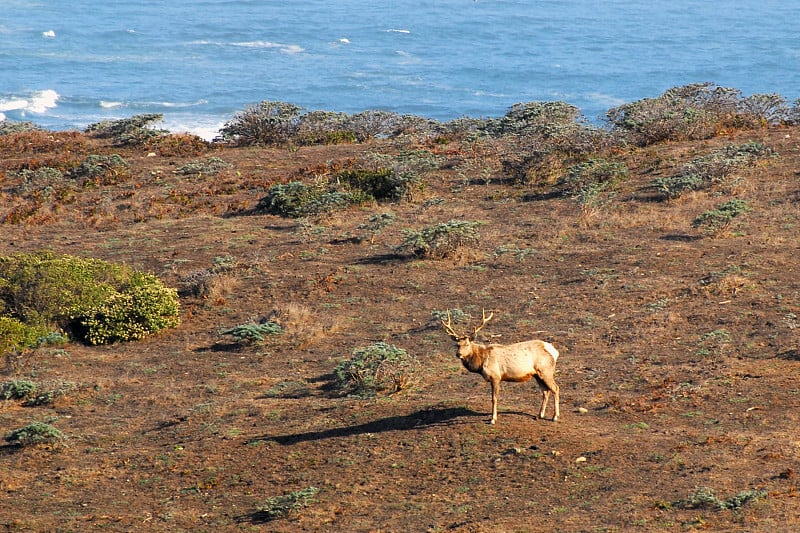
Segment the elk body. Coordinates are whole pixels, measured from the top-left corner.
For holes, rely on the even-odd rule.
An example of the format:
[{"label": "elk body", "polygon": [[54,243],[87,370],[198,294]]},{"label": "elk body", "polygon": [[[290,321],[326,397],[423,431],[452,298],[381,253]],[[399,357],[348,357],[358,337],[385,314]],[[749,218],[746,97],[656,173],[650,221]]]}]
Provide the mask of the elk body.
[{"label": "elk body", "polygon": [[482,324],[474,329],[474,333],[467,335],[460,335],[453,330],[451,319],[448,311],[447,322],[442,321],[443,328],[458,344],[457,355],[466,369],[472,372],[481,374],[491,386],[492,402],[492,415],[490,423],[495,425],[497,418],[497,407],[501,381],[516,382],[525,382],[534,378],[542,391],[543,397],[539,418],[544,418],[551,391],[554,397],[554,413],[553,422],[559,419],[559,387],[554,379],[556,364],[559,353],[552,344],[539,340],[532,340],[508,345],[494,344],[485,345],[475,342],[476,335],[492,317],[493,312],[487,317],[484,311]]}]

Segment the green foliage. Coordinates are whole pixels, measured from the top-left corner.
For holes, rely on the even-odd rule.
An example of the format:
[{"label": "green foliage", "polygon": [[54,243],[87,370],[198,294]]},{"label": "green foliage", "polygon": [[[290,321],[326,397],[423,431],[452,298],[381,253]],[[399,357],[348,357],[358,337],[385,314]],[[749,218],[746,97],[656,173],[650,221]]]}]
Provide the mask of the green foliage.
[{"label": "green foliage", "polygon": [[266,340],[266,336],[271,335],[278,335],[284,333],[280,325],[271,321],[261,323],[251,323],[239,325],[222,331],[221,334],[226,335],[231,335],[236,343],[242,345],[261,344]]},{"label": "green foliage", "polygon": [[643,146],[669,140],[693,140],[710,138],[726,128],[757,128],[768,124],[789,123],[796,120],[796,113],[779,94],[758,94],[744,98],[738,89],[721,87],[711,83],[698,83],[669,89],[659,97],[644,99],[608,110],[607,117],[614,130],[630,143]]},{"label": "green foliage", "polygon": [[750,502],[756,501],[767,497],[769,493],[765,490],[753,490],[743,491],[727,499],[723,500],[719,499],[713,490],[707,487],[699,487],[686,499],[677,501],[672,504],[677,508],[696,509],[727,510],[738,510],[746,504]]},{"label": "green foliage", "polygon": [[5,437],[6,442],[10,444],[19,446],[46,445],[61,446],[67,439],[61,431],[49,424],[42,422],[34,422],[24,427],[14,430]]},{"label": "green foliage", "polygon": [[89,344],[102,344],[138,340],[166,328],[176,327],[180,322],[178,315],[179,307],[177,291],[163,286],[160,280],[154,275],[140,272],[133,272],[121,291],[106,298],[102,303],[86,310],[78,319],[81,329],[85,331],[84,338]]},{"label": "green foliage", "polygon": [[374,241],[375,236],[381,233],[384,228],[395,223],[396,217],[394,213],[388,212],[384,213],[371,214],[367,222],[358,226],[358,229],[365,230],[369,232],[371,242]]},{"label": "green foliage", "polygon": [[438,322],[449,318],[456,323],[469,321],[472,318],[471,315],[458,308],[454,309],[438,310],[431,311],[431,316]]},{"label": "green foliage", "polygon": [[16,380],[0,384],[0,399],[7,400],[23,400],[35,393],[37,388],[34,382],[26,380]]},{"label": "green foliage", "polygon": [[367,397],[374,396],[380,392],[394,393],[411,386],[419,363],[416,357],[393,345],[382,342],[378,342],[366,347],[354,348],[351,359],[338,364],[334,371],[337,388],[345,392],[356,396]]},{"label": "green foliage", "polygon": [[167,130],[154,129],[150,127],[153,123],[160,122],[163,118],[163,114],[140,114],[125,119],[109,120],[91,124],[85,129],[86,133],[95,137],[112,139],[114,146],[136,146],[145,144],[153,140],[168,134]]},{"label": "green foliage", "polygon": [[409,229],[404,229],[405,239],[396,250],[401,253],[409,253],[415,256],[430,259],[441,259],[451,256],[464,246],[470,247],[476,245],[479,240],[479,234],[477,230],[479,222],[454,219],[446,222],[428,226],[418,231]]},{"label": "green foliage", "polygon": [[28,407],[46,405],[52,404],[56,399],[69,393],[77,388],[76,383],[65,381],[57,381],[38,383],[27,380],[15,380],[0,384],[0,399],[7,400],[16,400],[21,401],[24,406]]},{"label": "green foliage", "polygon": [[620,184],[628,179],[628,170],[624,163],[611,161],[601,158],[596,158],[570,167],[561,179],[560,184],[566,192],[574,196],[580,205],[586,208],[596,208],[613,196],[615,191],[619,188]]},{"label": "green foliage", "polygon": [[280,496],[272,497],[266,500],[265,504],[258,508],[258,516],[267,521],[283,518],[294,512],[298,512],[307,507],[315,501],[315,497],[320,490],[314,486],[290,492]]},{"label": "green foliage", "polygon": [[752,210],[746,201],[738,199],[733,199],[716,206],[715,210],[707,211],[696,218],[691,225],[695,228],[703,228],[706,233],[711,234],[715,234],[720,232],[728,227],[734,218]]},{"label": "green foliage", "polygon": [[178,172],[184,175],[215,175],[231,167],[231,164],[217,157],[210,157],[200,161],[193,161],[184,165],[178,169]]},{"label": "green foliage", "polygon": [[677,198],[686,191],[701,190],[726,181],[732,173],[739,169],[755,165],[761,159],[770,155],[772,151],[762,143],[748,142],[738,145],[732,144],[713,151],[706,155],[696,158],[684,166],[679,173],[669,177],[659,178],[653,182],[654,187],[666,198]]},{"label": "green foliage", "polygon": [[33,324],[34,325],[27,324],[11,316],[0,316],[0,354],[3,354],[14,351],[20,351],[26,348],[35,348],[40,344],[40,340],[49,334],[50,332],[46,326]]},{"label": "green foliage", "polygon": [[124,172],[129,166],[126,160],[117,154],[109,155],[90,155],[79,165],[69,173],[71,178],[76,179],[82,179],[88,181],[94,181],[102,179],[115,178],[120,174]]},{"label": "green foliage", "polygon": [[5,120],[0,120],[0,136],[22,133],[33,131],[38,131],[41,129],[32,122],[26,122],[12,121],[4,119]]},{"label": "green foliage", "polygon": [[[35,334],[38,342],[55,328],[61,328],[76,333],[83,340],[92,344],[139,339],[145,335],[179,324],[177,291],[165,287],[155,276],[135,271],[123,266],[96,259],[88,259],[65,255],[57,256],[49,252],[15,254],[0,258],[0,315],[4,316],[3,327],[16,331],[24,346],[32,347],[31,339]],[[20,334],[19,322],[36,331]]]},{"label": "green foliage", "polygon": [[282,184],[277,184],[270,188],[267,196],[260,201],[256,208],[257,211],[261,211],[281,216],[293,218],[325,214],[354,205],[361,204],[372,200],[372,197],[360,190],[347,190],[337,189],[335,185],[319,181],[309,185],[298,181]]}]

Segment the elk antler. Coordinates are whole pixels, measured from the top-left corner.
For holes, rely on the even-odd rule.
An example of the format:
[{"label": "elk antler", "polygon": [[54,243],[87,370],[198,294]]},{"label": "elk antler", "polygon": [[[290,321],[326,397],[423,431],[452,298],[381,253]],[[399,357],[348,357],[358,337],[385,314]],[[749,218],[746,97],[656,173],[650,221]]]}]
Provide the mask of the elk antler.
[{"label": "elk antler", "polygon": [[482,312],[482,323],[474,329],[474,331],[471,337],[474,339],[476,338],[478,332],[491,320],[493,316],[493,312],[490,312],[489,316],[487,317],[485,313],[485,309],[483,309]]},{"label": "elk antler", "polygon": [[452,326],[450,313],[448,309],[447,314],[447,322],[441,320],[442,325],[445,331],[453,338],[457,340],[463,337],[463,336],[457,334]]}]

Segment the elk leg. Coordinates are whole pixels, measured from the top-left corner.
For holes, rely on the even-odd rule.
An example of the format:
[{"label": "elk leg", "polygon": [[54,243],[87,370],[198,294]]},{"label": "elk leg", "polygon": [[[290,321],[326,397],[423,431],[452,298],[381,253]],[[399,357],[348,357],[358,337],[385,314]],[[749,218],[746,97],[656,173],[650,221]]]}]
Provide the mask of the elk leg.
[{"label": "elk leg", "polygon": [[492,402],[492,416],[490,424],[495,424],[497,419],[498,401],[499,394],[500,390],[500,380],[491,380]]},{"label": "elk leg", "polygon": [[540,412],[540,418],[544,418],[545,413],[548,400],[549,400],[550,392],[553,392],[554,398],[554,414],[553,421],[557,421],[560,415],[559,404],[559,387],[552,376],[537,376],[537,380],[543,392],[543,401]]}]

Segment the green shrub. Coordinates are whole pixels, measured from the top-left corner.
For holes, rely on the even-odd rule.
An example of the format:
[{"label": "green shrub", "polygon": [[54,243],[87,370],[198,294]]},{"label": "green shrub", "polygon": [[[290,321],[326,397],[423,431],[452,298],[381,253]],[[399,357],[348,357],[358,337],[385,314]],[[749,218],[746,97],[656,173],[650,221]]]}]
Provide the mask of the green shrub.
[{"label": "green shrub", "polygon": [[357,229],[366,230],[369,234],[370,242],[374,242],[374,238],[381,233],[384,228],[395,223],[396,217],[394,213],[389,212],[385,213],[379,213],[370,215],[367,222],[359,225]]},{"label": "green shrub", "polygon": [[279,519],[301,510],[307,507],[315,501],[315,497],[318,493],[319,489],[315,487],[310,487],[303,489],[294,491],[278,496],[269,498],[264,504],[258,508],[257,517],[267,521]]},{"label": "green shrub", "polygon": [[32,395],[36,392],[37,387],[34,382],[27,380],[15,380],[0,384],[0,399],[7,400],[23,400]]},{"label": "green shrub", "polygon": [[323,181],[318,181],[310,185],[297,181],[284,184],[278,184],[271,187],[266,197],[261,200],[255,210],[286,217],[295,218],[325,214],[354,205],[360,204],[374,200],[371,196],[359,190],[337,190],[334,185],[327,184]]},{"label": "green shrub", "polygon": [[18,351],[28,348],[34,348],[39,345],[41,339],[50,333],[49,329],[45,326],[41,325],[30,325],[10,316],[0,316],[0,355],[14,351]]},{"label": "green shrub", "polygon": [[757,161],[771,154],[771,150],[762,143],[748,142],[738,145],[732,144],[713,151],[704,156],[696,158],[684,166],[679,173],[672,176],[656,179],[653,184],[660,194],[667,198],[676,198],[688,191],[700,190],[708,188],[716,184],[724,183],[733,172],[739,169],[755,165]]},{"label": "green shrub", "polygon": [[65,255],[57,256],[49,252],[15,254],[0,258],[0,313],[5,318],[3,327],[19,330],[18,322],[37,329],[24,335],[24,346],[31,346],[30,340],[35,333],[38,342],[55,328],[61,328],[74,333],[81,339],[92,344],[137,339],[166,327],[173,327],[179,323],[177,294],[175,290],[167,288],[153,275],[133,271],[127,267],[95,259],[88,259]]},{"label": "green shrub", "polygon": [[418,366],[418,359],[404,350],[393,345],[382,342],[378,342],[369,346],[354,349],[351,359],[340,363],[334,370],[337,388],[346,393],[363,397],[374,396],[382,391],[391,394],[407,388],[413,384],[414,376]]},{"label": "green shrub", "polygon": [[40,131],[40,128],[31,122],[11,121],[4,119],[0,121],[0,136],[29,132],[30,131]]},{"label": "green shrub", "polygon": [[426,227],[418,231],[409,229],[404,229],[405,239],[396,249],[401,253],[409,253],[415,256],[432,259],[441,259],[451,256],[463,247],[471,247],[478,243],[479,237],[477,229],[480,224],[479,222],[459,220],[452,220]]},{"label": "green shrub", "polygon": [[703,228],[706,233],[711,234],[719,233],[728,227],[734,218],[752,210],[746,201],[738,199],[733,199],[718,205],[714,210],[707,211],[696,218],[691,225],[695,228]]},{"label": "green shrub", "polygon": [[153,123],[160,122],[163,118],[163,114],[140,114],[125,119],[109,120],[91,124],[85,129],[86,133],[95,137],[112,139],[113,144],[117,146],[136,146],[145,144],[157,138],[169,134],[168,130],[155,129],[150,127]]},{"label": "green shrub", "polygon": [[739,509],[746,504],[750,502],[765,498],[768,494],[766,490],[753,490],[743,491],[728,499],[722,500],[718,498],[713,490],[707,487],[699,487],[686,499],[672,503],[675,507],[689,509],[733,510]]},{"label": "green shrub", "polygon": [[580,205],[585,208],[595,208],[600,206],[612,196],[619,187],[621,183],[628,179],[628,170],[624,163],[610,161],[602,158],[596,158],[570,167],[559,183],[567,193],[573,195]]},{"label": "green shrub", "polygon": [[267,322],[258,324],[254,323],[243,324],[238,326],[221,331],[222,335],[231,335],[236,343],[241,345],[260,344],[265,341],[267,335],[278,335],[284,333],[280,325],[274,322],[269,321]]},{"label": "green shrub", "polygon": [[323,145],[356,143],[358,139],[353,129],[349,114],[327,111],[312,111],[299,117],[298,126],[294,141],[297,145]]},{"label": "green shrub", "polygon": [[79,165],[69,173],[70,177],[74,179],[83,179],[84,183],[102,180],[112,180],[125,172],[129,166],[126,160],[116,153],[109,155],[90,155]]},{"label": "green shrub", "polygon": [[20,446],[45,445],[61,446],[67,439],[61,431],[49,424],[42,422],[34,422],[24,427],[14,430],[5,437],[6,442],[10,444]]},{"label": "green shrub", "polygon": [[140,272],[133,272],[121,292],[111,295],[100,304],[84,311],[77,319],[86,341],[91,344],[102,344],[138,340],[166,328],[176,327],[180,322],[178,315],[179,305],[177,291],[164,286],[156,276]]}]

